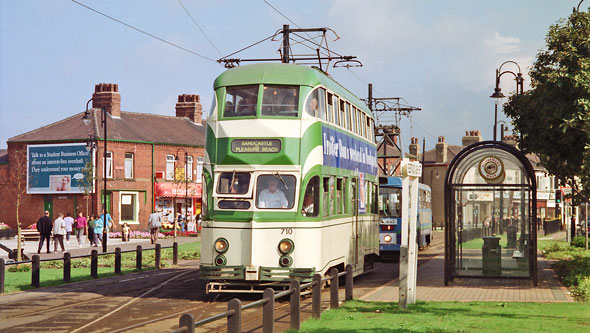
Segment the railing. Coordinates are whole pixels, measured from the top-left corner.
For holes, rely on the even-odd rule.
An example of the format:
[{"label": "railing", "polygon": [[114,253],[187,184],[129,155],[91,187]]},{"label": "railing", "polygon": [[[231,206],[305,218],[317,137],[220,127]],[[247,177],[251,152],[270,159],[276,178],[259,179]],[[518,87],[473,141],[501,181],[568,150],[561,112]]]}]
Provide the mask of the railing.
[{"label": "railing", "polygon": [[[143,249],[141,245],[138,245],[135,250],[121,251],[121,248],[117,247],[114,252],[107,252],[99,254],[97,250],[93,249],[90,255],[71,256],[70,252],[65,252],[63,258],[44,259],[40,259],[39,255],[33,255],[31,260],[27,260],[15,262],[10,262],[6,263],[4,259],[0,257],[0,294],[4,294],[5,278],[5,266],[32,263],[31,276],[31,285],[36,288],[40,288],[40,263],[48,261],[63,260],[63,281],[68,283],[71,279],[71,259],[86,258],[91,257],[90,276],[98,279],[98,257],[101,256],[114,254],[115,258],[115,265],[114,270],[115,274],[121,274],[121,261],[123,253],[136,253],[136,270],[142,270],[142,255],[143,251],[150,251],[153,249]],[[155,245],[155,269],[161,269],[161,248],[173,248],[173,263],[175,266],[178,262],[178,243],[174,242],[172,246],[162,247],[160,243]]]},{"label": "railing", "polygon": [[242,306],[240,300],[236,298],[231,299],[228,303],[228,310],[220,314],[195,322],[193,314],[183,314],[179,320],[179,329],[172,331],[172,333],[179,333],[183,332],[194,333],[196,327],[202,326],[220,319],[227,318],[227,331],[231,333],[236,332],[241,332],[241,311],[259,306],[263,306],[263,332],[273,332],[274,328],[274,303],[276,299],[290,295],[290,329],[300,330],[300,305],[301,289],[312,288],[312,316],[319,319],[321,312],[321,283],[330,279],[330,308],[334,309],[339,307],[338,291],[339,285],[338,278],[345,275],[345,300],[352,300],[353,296],[353,270],[351,265],[347,265],[344,272],[339,273],[336,268],[331,269],[328,277],[322,279],[321,274],[315,274],[311,282],[301,285],[298,280],[291,280],[290,287],[287,291],[276,293],[271,287],[264,290],[262,299]]}]

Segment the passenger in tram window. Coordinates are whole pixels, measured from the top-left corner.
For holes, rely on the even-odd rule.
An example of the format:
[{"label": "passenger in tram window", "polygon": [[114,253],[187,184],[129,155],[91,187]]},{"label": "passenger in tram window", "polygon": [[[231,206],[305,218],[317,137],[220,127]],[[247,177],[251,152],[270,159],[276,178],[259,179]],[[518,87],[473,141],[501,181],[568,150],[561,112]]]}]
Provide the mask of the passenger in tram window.
[{"label": "passenger in tram window", "polygon": [[314,216],[318,215],[315,212],[314,205],[314,201],[312,193],[305,193],[305,194],[302,207],[302,215],[305,216],[312,217],[310,216]]},{"label": "passenger in tram window", "polygon": [[238,104],[238,116],[252,116],[256,114],[256,106],[257,102],[255,97],[253,96],[247,96],[247,97],[241,100]]},{"label": "passenger in tram window", "polygon": [[309,100],[307,108],[307,112],[311,115],[316,117],[319,115],[317,114],[318,108],[318,102],[317,98],[314,97]]},{"label": "passenger in tram window", "polygon": [[224,114],[225,116],[233,114],[236,112],[234,104],[230,101],[227,101],[226,104]]},{"label": "passenger in tram window", "polygon": [[261,191],[258,196],[258,208],[269,208],[271,209],[276,208],[288,208],[288,201],[285,195],[281,190],[277,188],[278,182],[276,178],[273,177],[268,179],[268,188]]}]

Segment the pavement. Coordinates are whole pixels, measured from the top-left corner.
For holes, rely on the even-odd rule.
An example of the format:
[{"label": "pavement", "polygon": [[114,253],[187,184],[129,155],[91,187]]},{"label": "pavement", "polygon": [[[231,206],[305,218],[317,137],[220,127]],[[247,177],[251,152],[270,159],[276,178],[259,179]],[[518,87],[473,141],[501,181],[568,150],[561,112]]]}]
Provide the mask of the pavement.
[{"label": "pavement", "polygon": [[[566,287],[560,282],[558,276],[551,267],[551,261],[544,258],[541,252],[538,252],[538,286],[534,286],[532,280],[524,279],[463,278],[455,278],[448,286],[444,286],[444,254],[439,246],[421,251],[420,255],[432,255],[432,259],[426,261],[419,265],[417,282],[416,299],[422,301],[509,301],[532,302],[570,302],[574,301]],[[399,280],[395,278],[359,298],[368,301],[380,301],[397,302],[399,298]],[[538,239],[558,239],[562,237],[561,232],[546,237],[541,235]],[[444,237],[441,233],[436,239]]]},{"label": "pavement", "polygon": [[[128,242],[122,242],[122,238],[110,238],[108,242],[108,252],[114,252],[116,247],[120,247],[122,251],[133,250],[140,244],[143,248],[154,248],[155,246],[151,244],[150,239],[132,239]],[[64,238],[64,246],[66,251],[71,253],[72,256],[85,255],[89,255],[94,248],[102,254],[102,246],[96,247],[92,247],[86,238],[80,247],[76,238],[71,236],[68,244]],[[26,241],[23,248],[25,254],[30,258],[37,253],[39,241]],[[46,253],[46,245],[44,244],[40,254],[40,259],[46,259],[63,258],[63,254],[58,244],[58,253]],[[0,244],[10,249],[17,249],[17,242],[15,238],[9,239],[0,239]],[[179,244],[198,241],[200,237],[176,237]],[[173,242],[173,238],[158,239],[161,246],[172,246]],[[8,262],[8,253],[4,250],[0,249],[0,257]],[[50,246],[50,251],[55,250],[52,240]]]}]

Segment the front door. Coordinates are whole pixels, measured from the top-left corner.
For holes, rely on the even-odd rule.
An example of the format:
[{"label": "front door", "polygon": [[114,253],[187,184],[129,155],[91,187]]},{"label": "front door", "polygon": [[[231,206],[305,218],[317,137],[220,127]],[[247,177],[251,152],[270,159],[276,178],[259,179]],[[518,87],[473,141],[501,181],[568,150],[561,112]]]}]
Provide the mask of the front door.
[{"label": "front door", "polygon": [[53,197],[50,195],[45,195],[44,198],[44,211],[49,211],[49,216],[53,221],[53,205],[52,201]]}]

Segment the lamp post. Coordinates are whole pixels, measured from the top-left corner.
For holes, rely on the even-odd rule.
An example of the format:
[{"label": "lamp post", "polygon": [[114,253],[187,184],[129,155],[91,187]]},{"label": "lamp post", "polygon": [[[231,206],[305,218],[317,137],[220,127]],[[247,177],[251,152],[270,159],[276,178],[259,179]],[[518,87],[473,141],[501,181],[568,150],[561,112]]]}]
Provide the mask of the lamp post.
[{"label": "lamp post", "polygon": [[[185,152],[184,153],[184,168],[185,176],[184,174],[185,188],[185,198],[184,202],[185,212],[185,218],[188,222],[188,172],[187,168],[188,164],[188,153],[182,148],[178,148],[175,157],[175,161],[179,161],[179,151]],[[174,229],[174,242],[176,242],[177,228],[177,222],[175,218]]]},{"label": "lamp post", "polygon": [[[103,163],[104,161],[103,170],[104,170],[103,177],[103,210],[104,222],[103,230],[102,245],[103,253],[107,251],[107,229],[108,225],[107,216],[107,113],[106,108],[102,107],[101,110],[101,125],[104,131],[104,142]],[[83,121],[86,126],[89,126],[91,123],[89,108],[89,103],[94,99],[92,98],[88,100],[86,106],[86,110],[83,117]],[[87,147],[93,148],[92,144],[87,144]]]},{"label": "lamp post", "polygon": [[[496,68],[496,76],[494,93],[490,97],[494,99],[495,103],[495,114],[493,130],[493,141],[498,141],[496,136],[497,132],[497,122],[498,124],[497,115],[498,106],[502,100],[505,96],[502,92],[500,86],[500,79],[502,75],[509,73],[515,76],[516,84],[516,95],[522,94],[523,90],[523,85],[524,79],[520,67],[516,62],[512,61],[507,61],[503,62],[497,70]],[[518,73],[513,73],[515,72],[507,70],[502,72],[503,65],[511,63],[517,66],[518,70]]]}]

